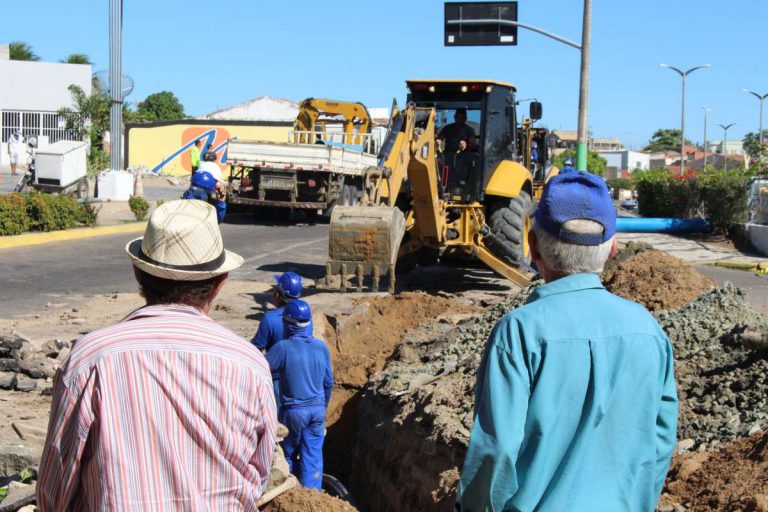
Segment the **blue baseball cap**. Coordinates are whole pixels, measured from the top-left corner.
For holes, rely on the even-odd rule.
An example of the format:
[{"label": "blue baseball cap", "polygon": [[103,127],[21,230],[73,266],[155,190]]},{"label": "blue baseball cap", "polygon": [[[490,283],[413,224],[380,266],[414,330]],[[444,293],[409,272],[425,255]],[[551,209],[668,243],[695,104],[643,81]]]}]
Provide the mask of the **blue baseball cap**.
[{"label": "blue baseball cap", "polygon": [[[603,178],[593,174],[578,171],[557,175],[550,179],[545,188],[534,216],[537,225],[551,235],[565,242],[580,245],[598,245],[607,241],[616,233],[616,211]],[[575,233],[562,228],[565,222],[577,219],[590,220],[601,224],[604,228],[602,233]]]}]

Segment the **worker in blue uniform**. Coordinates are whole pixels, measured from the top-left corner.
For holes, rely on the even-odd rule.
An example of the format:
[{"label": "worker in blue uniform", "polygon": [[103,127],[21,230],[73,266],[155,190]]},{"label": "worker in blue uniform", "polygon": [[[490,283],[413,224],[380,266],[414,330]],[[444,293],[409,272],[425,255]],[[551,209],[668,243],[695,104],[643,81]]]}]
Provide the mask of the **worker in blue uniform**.
[{"label": "worker in blue uniform", "polygon": [[322,489],[323,459],[322,453],[325,431],[326,412],[330,399],[334,381],[329,350],[324,342],[312,336],[311,312],[308,304],[298,298],[285,305],[283,317],[286,339],[278,342],[266,354],[273,380],[279,383],[279,400],[283,404],[278,416],[280,422],[288,428],[289,433],[283,442],[283,448],[290,470],[306,488]]},{"label": "worker in blue uniform", "polygon": [[192,173],[191,183],[190,187],[182,194],[182,199],[192,199],[205,201],[213,206],[216,210],[219,224],[222,222],[226,214],[227,207],[225,199],[226,197],[223,186],[211,173],[204,171],[200,171]]},{"label": "worker in blue uniform", "polygon": [[602,286],[599,276],[606,261],[616,252],[616,213],[603,178],[588,173],[571,172],[553,177],[545,187],[528,240],[532,257],[544,279],[524,305],[503,316],[490,334],[477,375],[474,420],[457,495],[460,511],[605,511],[654,512],[675,446],[678,409],[671,343],[653,316],[639,304],[613,295]]},{"label": "worker in blue uniform", "polygon": [[576,172],[576,169],[572,166],[574,165],[573,160],[571,157],[567,157],[564,163],[564,167],[560,170],[560,174],[564,174],[570,172]]},{"label": "worker in blue uniform", "polygon": [[273,299],[276,309],[266,312],[262,317],[257,332],[250,342],[262,351],[268,351],[279,341],[285,338],[283,331],[283,313],[285,305],[291,301],[301,297],[303,286],[301,277],[294,272],[290,271],[280,275],[274,275],[276,283],[273,293]]}]

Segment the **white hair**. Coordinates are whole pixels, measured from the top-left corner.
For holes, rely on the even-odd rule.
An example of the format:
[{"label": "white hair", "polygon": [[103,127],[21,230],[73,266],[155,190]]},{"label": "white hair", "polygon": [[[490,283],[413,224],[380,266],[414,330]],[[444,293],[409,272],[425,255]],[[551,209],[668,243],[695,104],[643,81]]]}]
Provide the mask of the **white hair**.
[{"label": "white hair", "polygon": [[[611,253],[614,237],[598,245],[582,245],[569,243],[551,235],[533,222],[533,232],[536,239],[538,251],[546,264],[552,270],[569,275],[579,273],[601,273]],[[599,223],[591,220],[581,219],[574,219],[564,223],[562,227],[574,233],[588,234],[603,233],[604,227]]]}]

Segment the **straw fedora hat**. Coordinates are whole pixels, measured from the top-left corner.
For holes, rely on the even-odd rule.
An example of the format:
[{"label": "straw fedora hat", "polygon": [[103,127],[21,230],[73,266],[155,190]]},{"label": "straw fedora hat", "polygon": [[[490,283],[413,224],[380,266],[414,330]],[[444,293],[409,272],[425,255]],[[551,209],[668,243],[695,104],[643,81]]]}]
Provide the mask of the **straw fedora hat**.
[{"label": "straw fedora hat", "polygon": [[176,200],[162,204],[151,215],[145,231],[144,237],[133,240],[126,245],[126,250],[134,265],[141,270],[157,277],[179,281],[196,281],[203,280],[229,272],[242,265],[243,259],[240,255],[224,249],[215,209],[204,201],[194,200]]}]

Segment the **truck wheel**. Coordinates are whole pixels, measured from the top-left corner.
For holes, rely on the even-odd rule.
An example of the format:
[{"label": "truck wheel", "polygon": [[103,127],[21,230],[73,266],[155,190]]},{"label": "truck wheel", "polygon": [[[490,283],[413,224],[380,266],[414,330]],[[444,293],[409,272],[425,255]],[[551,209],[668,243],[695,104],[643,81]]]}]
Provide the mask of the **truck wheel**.
[{"label": "truck wheel", "polygon": [[356,186],[351,184],[347,184],[342,187],[341,195],[337,204],[341,204],[343,206],[355,206],[359,201],[359,192]]},{"label": "truck wheel", "polygon": [[532,205],[530,194],[522,190],[517,197],[509,199],[505,198],[499,198],[491,204],[487,217],[489,226],[496,239],[486,239],[487,246],[495,255],[511,263],[515,263],[525,257],[525,240],[530,222],[529,215]]}]

